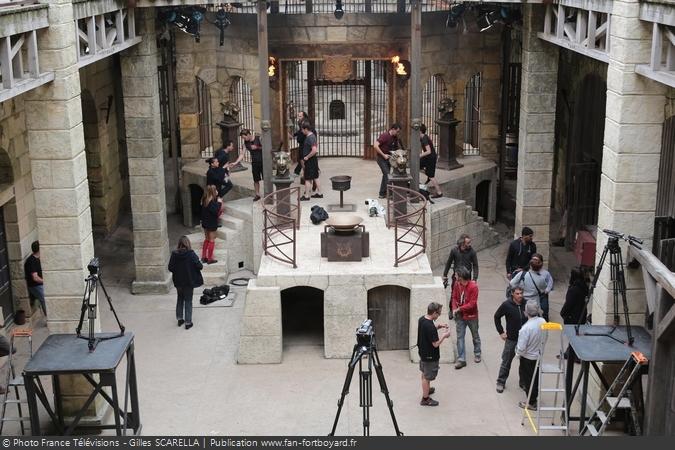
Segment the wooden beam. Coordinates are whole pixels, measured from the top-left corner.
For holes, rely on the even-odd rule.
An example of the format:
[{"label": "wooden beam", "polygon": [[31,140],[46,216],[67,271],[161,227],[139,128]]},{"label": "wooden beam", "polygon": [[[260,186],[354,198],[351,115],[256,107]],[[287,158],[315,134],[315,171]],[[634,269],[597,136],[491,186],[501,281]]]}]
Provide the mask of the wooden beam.
[{"label": "wooden beam", "polygon": [[98,25],[97,43],[101,49],[105,49],[109,47],[108,44],[106,33],[105,20],[105,16],[102,14],[95,17]]},{"label": "wooden beam", "polygon": [[143,38],[142,36],[138,36],[134,38],[126,40],[123,44],[115,44],[107,49],[101,50],[94,55],[82,55],[78,63],[78,68],[81,68],[112,55],[118,53],[142,42]]},{"label": "wooden beam", "polygon": [[662,41],[663,41],[660,27],[658,23],[653,23],[652,42],[651,49],[651,53],[650,66],[652,70],[656,71],[660,70],[661,66],[662,50]]},{"label": "wooden beam", "polygon": [[11,89],[14,84],[13,68],[11,54],[11,43],[10,36],[6,36],[8,37],[1,38],[0,45],[0,70],[2,74],[2,84],[5,89]]},{"label": "wooden beam", "polygon": [[659,321],[655,335],[656,340],[662,340],[669,339],[675,332],[675,306],[671,306],[667,314]]},{"label": "wooden beam", "polygon": [[671,297],[675,298],[675,273],[671,272],[659,259],[650,252],[643,249],[638,249],[632,246],[629,246],[628,255],[629,260],[634,257],[662,287],[662,288],[666,290]]},{"label": "wooden beam", "polygon": [[37,38],[36,30],[32,30],[32,31],[28,33],[26,51],[27,49],[27,58],[28,72],[32,78],[36,78],[40,74],[38,53]]},{"label": "wooden beam", "polygon": [[24,75],[23,62],[23,56],[21,52],[21,48],[24,44],[25,40],[23,35],[21,35],[15,44],[12,46],[10,59],[12,60],[13,72],[15,79],[22,79]]},{"label": "wooden beam", "polygon": [[559,39],[553,36],[548,36],[543,33],[538,33],[538,37],[543,40],[559,46],[576,52],[600,61],[605,63],[609,63],[609,57],[608,53],[601,49],[589,49],[579,44],[570,41],[566,39]]},{"label": "wooden beam", "polygon": [[585,46],[590,49],[595,49],[596,47],[597,18],[596,11],[589,11],[588,21],[587,28],[587,35],[586,42]]},{"label": "wooden beam", "polygon": [[652,70],[649,64],[641,64],[635,66],[635,72],[641,75],[671,87],[675,88],[675,76],[673,73],[669,72],[663,70],[657,71]]},{"label": "wooden beam", "polygon": [[543,32],[546,34],[550,35],[551,33],[552,24],[553,18],[553,9],[551,4],[547,4],[546,9],[544,21],[544,28]]},{"label": "wooden beam", "polygon": [[556,37],[559,39],[563,39],[564,37],[565,13],[565,9],[562,4],[558,4],[558,8],[556,28]]},{"label": "wooden beam", "polygon": [[[87,45],[89,50],[88,55],[92,55],[96,54],[96,34],[95,29],[96,31],[95,17],[88,17],[87,20]],[[82,53],[86,53],[86,51]]]},{"label": "wooden beam", "polygon": [[135,9],[133,8],[128,8],[127,11],[127,21],[128,25],[127,28],[129,36],[127,37],[132,38],[136,37],[135,20]]},{"label": "wooden beam", "polygon": [[122,9],[115,12],[116,32],[117,30],[116,37],[116,43],[119,44],[123,42],[125,38],[124,33],[124,13]]}]

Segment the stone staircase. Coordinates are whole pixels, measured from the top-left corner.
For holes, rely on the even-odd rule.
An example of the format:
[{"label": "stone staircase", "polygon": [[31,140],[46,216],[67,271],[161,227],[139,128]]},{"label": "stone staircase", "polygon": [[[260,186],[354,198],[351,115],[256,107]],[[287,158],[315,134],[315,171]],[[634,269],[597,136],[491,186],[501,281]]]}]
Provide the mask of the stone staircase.
[{"label": "stone staircase", "polygon": [[[217,237],[213,257],[219,262],[212,264],[205,264],[202,270],[202,274],[204,281],[204,286],[213,286],[223,284],[227,282],[228,274],[228,259],[229,252],[226,247],[226,241]],[[204,239],[204,233],[200,231],[187,236],[195,253],[201,257],[201,251]]]}]

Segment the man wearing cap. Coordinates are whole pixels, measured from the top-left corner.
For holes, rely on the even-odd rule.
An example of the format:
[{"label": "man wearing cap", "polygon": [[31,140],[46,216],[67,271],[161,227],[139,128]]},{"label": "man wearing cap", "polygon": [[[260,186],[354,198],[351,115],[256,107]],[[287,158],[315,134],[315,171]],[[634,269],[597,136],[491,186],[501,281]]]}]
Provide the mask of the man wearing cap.
[{"label": "man wearing cap", "polygon": [[525,305],[525,310],[528,320],[519,331],[516,349],[516,355],[520,358],[519,373],[520,380],[519,381],[520,386],[526,393],[530,392],[529,401],[523,401],[519,402],[519,407],[533,410],[537,410],[538,384],[538,374],[535,374],[535,368],[540,355],[541,346],[543,338],[543,332],[540,326],[546,322],[540,315],[541,312],[537,302],[530,301]]}]

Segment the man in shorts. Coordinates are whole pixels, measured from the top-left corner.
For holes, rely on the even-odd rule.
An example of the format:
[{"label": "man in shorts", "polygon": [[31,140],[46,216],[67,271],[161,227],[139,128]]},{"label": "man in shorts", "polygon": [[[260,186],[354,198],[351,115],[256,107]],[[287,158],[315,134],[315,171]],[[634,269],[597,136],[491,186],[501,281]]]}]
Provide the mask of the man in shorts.
[{"label": "man in shorts", "polygon": [[[300,199],[302,201],[308,201],[312,198],[323,198],[320,188],[319,177],[320,171],[317,158],[318,148],[317,140],[312,127],[309,121],[304,121],[301,126],[302,131],[305,137],[301,151],[301,163],[303,170],[303,177],[305,181],[305,191],[303,195]],[[315,186],[315,193],[312,195],[312,187]]]},{"label": "man in shorts", "polygon": [[[426,406],[438,406],[439,402],[429,396],[435,392],[435,388],[430,386],[430,382],[436,378],[439,369],[440,351],[439,347],[444,340],[450,336],[449,328],[447,324],[436,324],[434,323],[440,316],[442,312],[442,305],[435,302],[428,304],[427,314],[419,318],[418,325],[418,330],[417,345],[420,358],[420,364],[422,391],[422,399],[419,405]],[[443,328],[447,331],[439,337],[438,330]]]}]

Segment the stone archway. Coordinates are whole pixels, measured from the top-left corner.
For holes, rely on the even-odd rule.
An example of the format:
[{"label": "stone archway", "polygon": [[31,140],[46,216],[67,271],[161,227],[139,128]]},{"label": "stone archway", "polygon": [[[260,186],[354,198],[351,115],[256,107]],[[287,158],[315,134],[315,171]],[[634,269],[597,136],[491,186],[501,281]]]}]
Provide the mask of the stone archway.
[{"label": "stone archway", "polygon": [[285,348],[292,346],[307,345],[323,347],[324,337],[324,291],[308,286],[294,286],[281,291],[282,336]]}]

